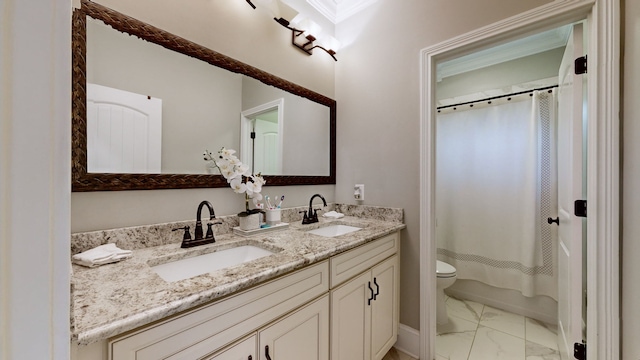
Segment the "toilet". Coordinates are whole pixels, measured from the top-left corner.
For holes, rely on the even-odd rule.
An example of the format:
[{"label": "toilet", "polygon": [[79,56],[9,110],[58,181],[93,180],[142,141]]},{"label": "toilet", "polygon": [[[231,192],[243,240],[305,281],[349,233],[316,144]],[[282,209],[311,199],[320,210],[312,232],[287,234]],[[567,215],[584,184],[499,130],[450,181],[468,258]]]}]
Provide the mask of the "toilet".
[{"label": "toilet", "polygon": [[437,324],[444,324],[448,323],[448,318],[445,299],[444,289],[453,285],[456,280],[457,276],[455,267],[445,262],[438,260],[436,269],[437,277],[436,288],[437,286],[436,295],[436,318]]}]

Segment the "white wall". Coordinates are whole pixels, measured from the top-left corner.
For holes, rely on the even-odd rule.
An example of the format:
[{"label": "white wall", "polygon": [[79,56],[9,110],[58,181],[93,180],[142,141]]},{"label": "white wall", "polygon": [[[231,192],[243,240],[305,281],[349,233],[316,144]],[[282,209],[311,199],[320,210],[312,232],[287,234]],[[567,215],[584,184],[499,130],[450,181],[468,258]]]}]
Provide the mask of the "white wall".
[{"label": "white wall", "polygon": [[70,19],[70,2],[63,0],[0,0],[0,110],[0,359],[64,359],[69,357],[69,253],[70,135],[70,48],[71,44]]},{"label": "white wall", "polygon": [[624,64],[622,78],[623,85],[622,124],[622,191],[621,195],[622,209],[622,228],[621,261],[622,265],[621,304],[622,314],[621,318],[622,358],[633,360],[640,359],[640,312],[640,283],[637,278],[640,273],[640,223],[640,181],[640,112],[640,70],[637,65],[640,60],[640,1],[624,1],[624,37],[622,42],[623,48]]},{"label": "white wall", "polygon": [[419,330],[419,132],[419,50],[450,38],[543,4],[545,0],[518,1],[500,0],[466,1],[462,0],[442,1],[433,0],[409,1],[380,0],[363,12],[338,24],[336,28],[337,37],[347,44],[340,52],[336,72],[336,97],[338,104],[338,148],[336,202],[352,202],[353,184],[365,183],[367,191],[366,204],[404,207],[406,228],[402,233],[400,322]]},{"label": "white wall", "polygon": [[[334,78],[335,61],[321,51],[311,57],[291,45],[291,33],[267,16],[252,8],[244,1],[193,1],[185,2],[169,0],[98,0],[101,4],[202,45],[324,95],[333,98],[335,85]],[[204,199],[211,201],[218,215],[228,215],[244,210],[244,202],[241,196],[233,193],[229,188],[212,189],[158,190],[73,193],[71,197],[71,232],[78,232],[182,220],[194,219],[197,204]],[[334,186],[302,186],[269,188],[268,182],[263,194],[285,194],[287,207],[306,205],[313,193],[322,193],[329,202],[334,201]]]}]

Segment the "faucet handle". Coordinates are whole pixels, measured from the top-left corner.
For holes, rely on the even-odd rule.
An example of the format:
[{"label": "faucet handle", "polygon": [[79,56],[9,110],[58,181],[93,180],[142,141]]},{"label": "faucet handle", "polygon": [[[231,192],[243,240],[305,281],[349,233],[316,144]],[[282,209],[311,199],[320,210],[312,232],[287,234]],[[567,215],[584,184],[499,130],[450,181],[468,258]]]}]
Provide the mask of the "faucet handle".
[{"label": "faucet handle", "polygon": [[[213,223],[210,222],[206,224],[208,228],[205,237],[205,239],[213,239],[214,237],[212,226],[215,225],[222,224],[221,220],[217,222]],[[214,241],[215,243],[215,240]]]},{"label": "faucet handle", "polygon": [[318,221],[318,213],[317,215],[318,210],[325,211],[322,209],[314,209],[313,215],[312,217],[315,223],[316,222]]},{"label": "faucet handle", "polygon": [[190,229],[190,227],[188,226],[183,226],[185,227],[181,227],[172,229],[172,231],[183,230],[185,231],[183,236],[183,240],[191,240]]}]

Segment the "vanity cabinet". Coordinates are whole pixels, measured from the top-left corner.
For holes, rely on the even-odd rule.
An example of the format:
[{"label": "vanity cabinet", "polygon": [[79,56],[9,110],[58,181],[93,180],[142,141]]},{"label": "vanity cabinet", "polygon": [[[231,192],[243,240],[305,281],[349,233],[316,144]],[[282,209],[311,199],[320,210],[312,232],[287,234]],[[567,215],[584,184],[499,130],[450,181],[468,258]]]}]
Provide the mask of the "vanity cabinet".
[{"label": "vanity cabinet", "polygon": [[169,359],[240,360],[359,360],[382,359],[397,339],[399,301],[399,232],[395,232],[307,267],[219,300],[88,346],[74,346],[73,360],[146,360]]},{"label": "vanity cabinet", "polygon": [[329,286],[328,265],[326,261],[306,268],[230,297],[133,332],[111,339],[108,345],[109,359],[116,360],[198,359],[213,353],[237,340],[328,292]]}]

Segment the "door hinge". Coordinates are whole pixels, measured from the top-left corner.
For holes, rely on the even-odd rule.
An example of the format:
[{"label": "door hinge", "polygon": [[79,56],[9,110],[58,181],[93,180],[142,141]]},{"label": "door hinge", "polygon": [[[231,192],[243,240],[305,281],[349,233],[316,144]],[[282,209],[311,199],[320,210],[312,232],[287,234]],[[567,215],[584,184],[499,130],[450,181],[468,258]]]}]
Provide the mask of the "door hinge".
[{"label": "door hinge", "polygon": [[574,66],[575,70],[575,74],[578,75],[587,73],[587,55],[584,56],[576,59],[575,58]]},{"label": "door hinge", "polygon": [[253,139],[257,138],[256,137],[256,132],[254,131],[253,130],[250,134],[250,138]]},{"label": "door hinge", "polygon": [[575,216],[582,217],[587,217],[587,200],[576,200],[574,203],[574,212]]},{"label": "door hinge", "polygon": [[581,343],[575,343],[574,346],[574,358],[580,360],[587,360],[586,344],[584,341]]}]

